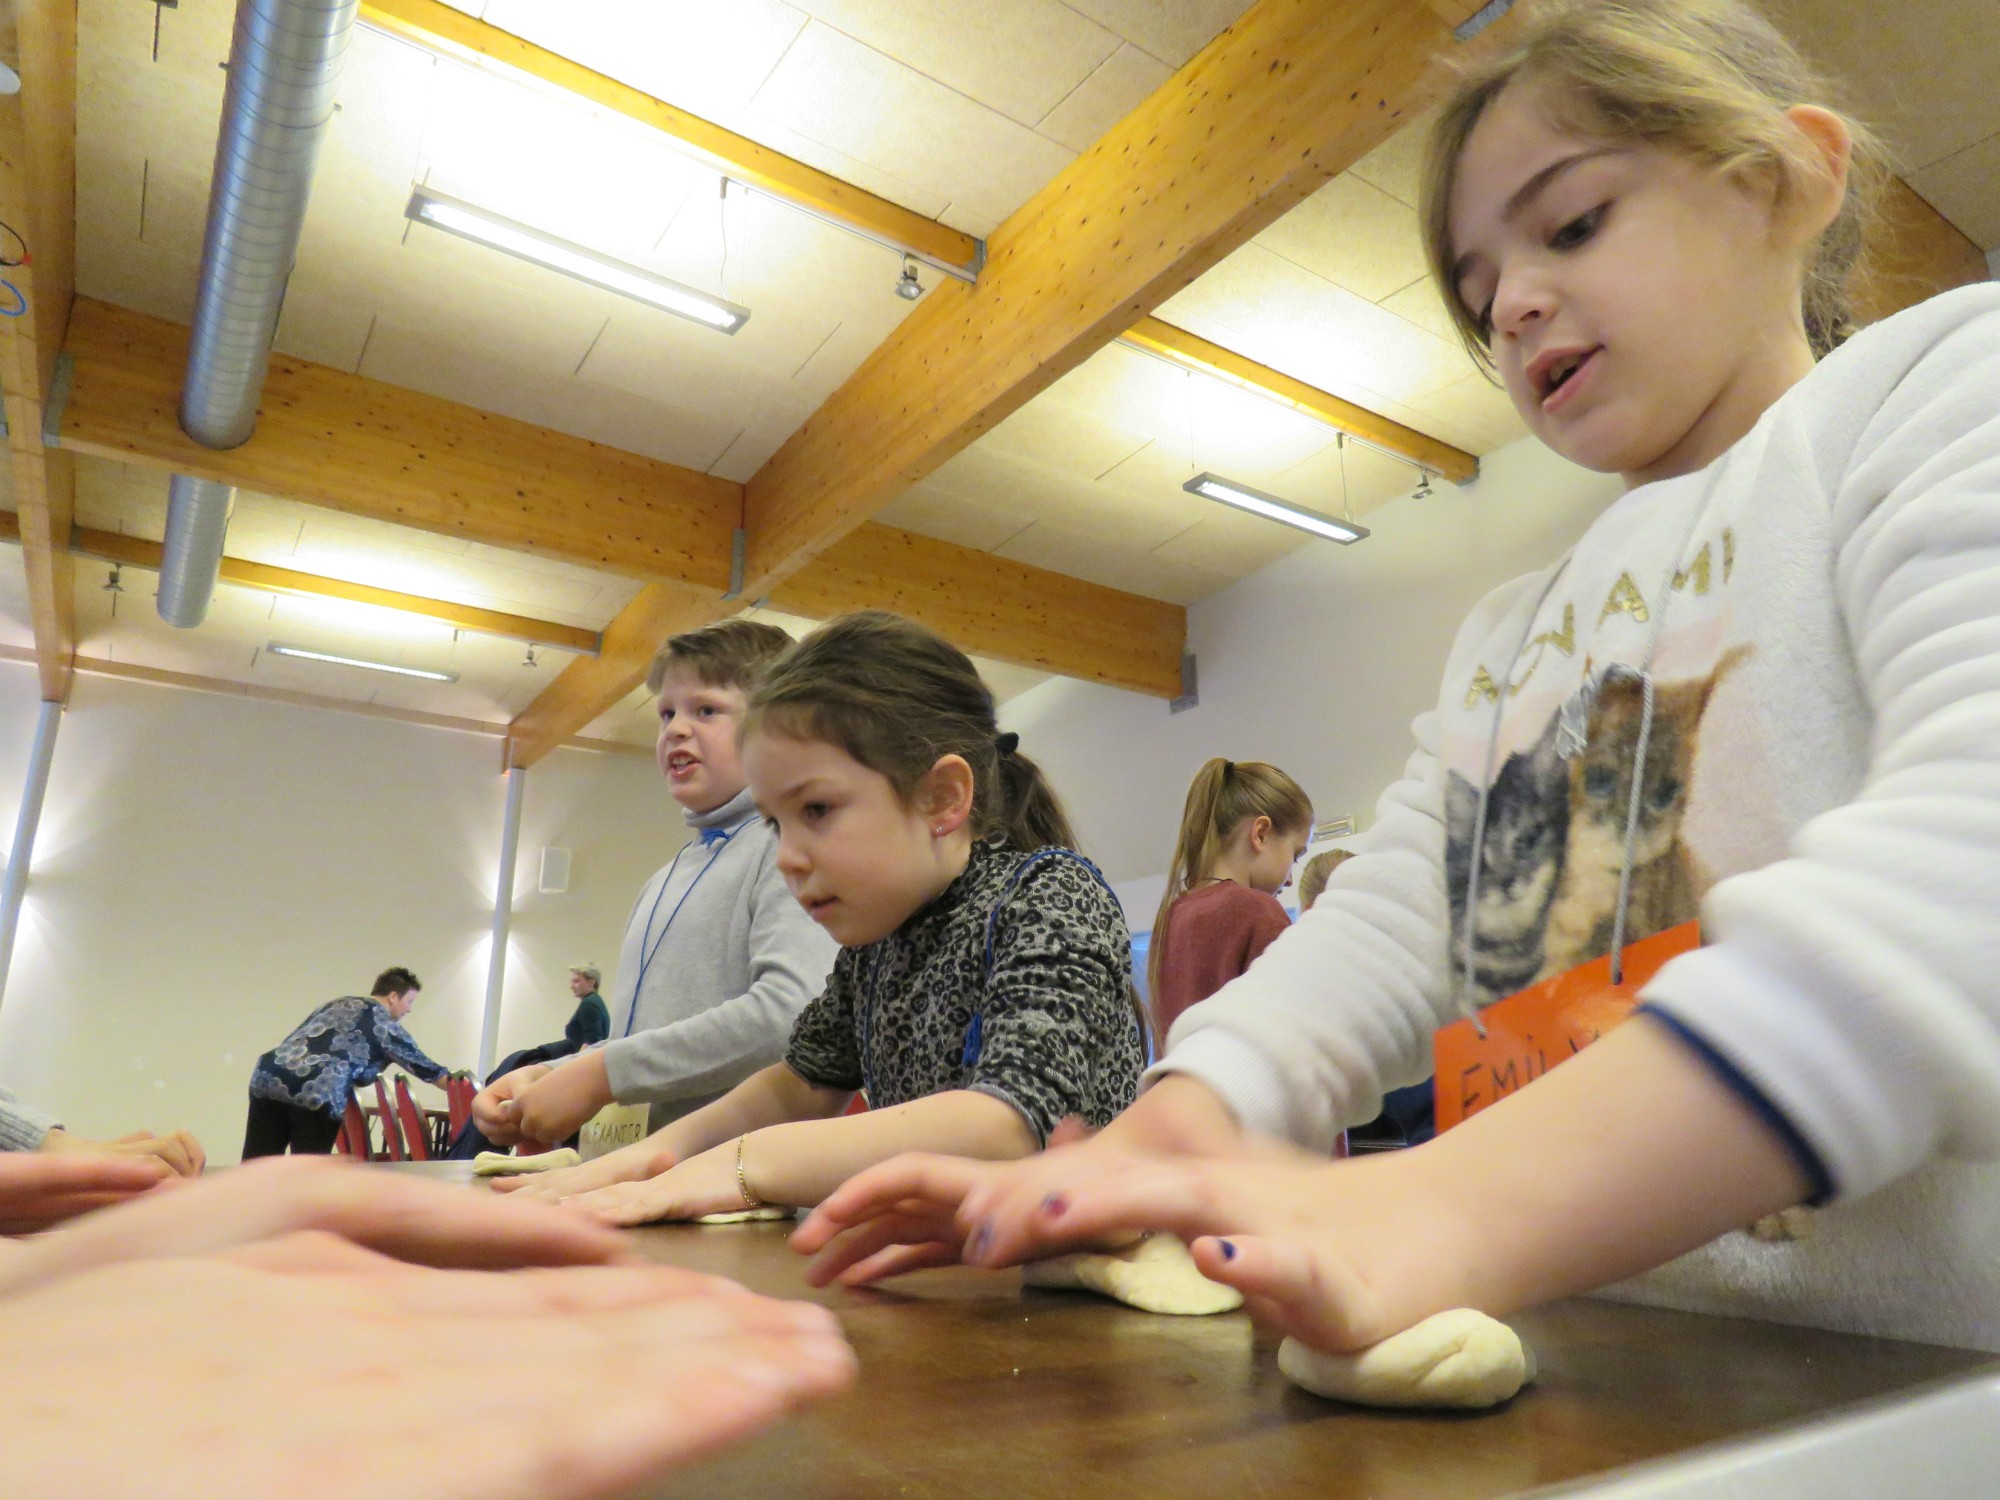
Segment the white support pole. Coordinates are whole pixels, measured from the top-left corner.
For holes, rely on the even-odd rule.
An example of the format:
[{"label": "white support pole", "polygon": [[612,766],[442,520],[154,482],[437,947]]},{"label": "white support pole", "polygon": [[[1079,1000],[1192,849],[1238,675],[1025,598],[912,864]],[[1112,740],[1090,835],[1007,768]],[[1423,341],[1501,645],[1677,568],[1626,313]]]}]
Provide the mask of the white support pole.
[{"label": "white support pole", "polygon": [[12,846],[0,892],[0,998],[4,998],[19,919],[28,881],[29,868],[49,777],[63,704],[46,700],[41,703]]},{"label": "white support pole", "polygon": [[526,767],[512,767],[507,772],[507,796],[493,918],[489,966],[481,1033],[478,1074],[483,1081],[495,1064],[515,875],[518,839],[526,774]]}]

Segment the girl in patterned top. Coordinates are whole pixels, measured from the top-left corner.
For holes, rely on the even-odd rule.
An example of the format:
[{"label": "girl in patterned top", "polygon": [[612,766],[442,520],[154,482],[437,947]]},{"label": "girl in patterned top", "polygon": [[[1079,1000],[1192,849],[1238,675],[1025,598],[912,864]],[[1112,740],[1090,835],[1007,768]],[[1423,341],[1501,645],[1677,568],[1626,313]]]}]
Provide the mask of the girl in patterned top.
[{"label": "girl in patterned top", "polygon": [[[926,629],[887,613],[863,612],[834,621],[801,643],[755,690],[742,733],[744,762],[756,803],[778,832],[778,865],[795,897],[843,946],[825,990],[797,1019],[785,1061],[753,1076],[717,1102],[614,1154],[524,1185],[519,1192],[570,1201],[614,1224],[815,1203],[857,1170],[915,1147],[998,1161],[1032,1154],[1066,1116],[1103,1126],[1133,1099],[1143,1058],[1130,983],[1130,938],[1119,904],[1095,869],[1076,854],[1067,818],[1040,772],[997,727],[992,696],[965,655]],[[872,1107],[844,1117],[858,1090]]]}]

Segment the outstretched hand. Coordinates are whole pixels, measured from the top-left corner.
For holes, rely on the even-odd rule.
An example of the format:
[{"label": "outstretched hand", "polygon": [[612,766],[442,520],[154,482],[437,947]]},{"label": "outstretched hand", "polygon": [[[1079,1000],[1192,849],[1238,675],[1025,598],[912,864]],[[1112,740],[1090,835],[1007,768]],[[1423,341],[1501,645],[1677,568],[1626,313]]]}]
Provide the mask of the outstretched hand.
[{"label": "outstretched hand", "polygon": [[919,1153],[905,1155],[854,1177],[820,1205],[793,1236],[794,1248],[816,1257],[806,1273],[811,1284],[862,1284],[916,1269],[954,1263],[997,1268],[1081,1248],[1120,1244],[1139,1231],[1167,1231],[1187,1240],[1202,1275],[1242,1291],[1253,1314],[1284,1333],[1324,1349],[1351,1350],[1392,1334],[1381,1297],[1361,1268],[1380,1236],[1352,1218],[1371,1192],[1350,1196],[1343,1187],[1373,1187],[1380,1178],[1349,1163],[1330,1163],[1273,1143],[1248,1144],[1235,1155],[1203,1158],[1133,1151],[1103,1138],[1001,1165]]},{"label": "outstretched hand", "polygon": [[176,1179],[169,1165],[152,1156],[129,1156],[92,1151],[50,1153],[38,1152],[0,1152],[0,1236],[36,1233],[93,1210],[115,1204]]},{"label": "outstretched hand", "polygon": [[[619,1237],[580,1218],[535,1205],[530,1213],[503,1205],[491,1198],[408,1177],[308,1159],[274,1157],[106,1212],[22,1248],[0,1264],[0,1294],[124,1260],[199,1257],[301,1231],[317,1231],[405,1261],[457,1269],[605,1264],[629,1258]],[[77,1170],[74,1164],[150,1174],[130,1193],[170,1176],[156,1163],[79,1156],[41,1159]],[[0,1156],[0,1184],[19,1173],[11,1156]]]},{"label": "outstretched hand", "polygon": [[[324,1234],[269,1239],[213,1257],[128,1261],[64,1277],[0,1301],[0,1492],[15,1500],[135,1493],[132,1454],[145,1454],[145,1494],[167,1500],[268,1490],[275,1475],[293,1500],[341,1500],[363,1489],[379,1500],[584,1500],[624,1493],[851,1383],[854,1363],[829,1313],[810,1305],[778,1302],[691,1272],[648,1267],[534,1270],[502,1276],[411,1268]],[[490,1377],[495,1367],[536,1372],[534,1420],[523,1420],[518,1390]],[[452,1391],[455,1420],[440,1428],[431,1396]],[[300,1397],[299,1351],[310,1351],[311,1397]]]},{"label": "outstretched hand", "polygon": [[675,1164],[674,1154],[649,1137],[574,1166],[549,1171],[492,1179],[493,1190],[524,1200],[532,1199],[555,1203],[616,1184],[641,1181],[672,1169]]}]

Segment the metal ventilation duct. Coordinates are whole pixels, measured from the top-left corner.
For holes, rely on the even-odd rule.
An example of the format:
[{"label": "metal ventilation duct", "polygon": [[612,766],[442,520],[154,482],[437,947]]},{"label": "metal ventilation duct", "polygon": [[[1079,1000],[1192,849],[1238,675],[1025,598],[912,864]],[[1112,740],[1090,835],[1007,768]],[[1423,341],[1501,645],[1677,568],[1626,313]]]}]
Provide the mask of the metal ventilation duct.
[{"label": "metal ventilation duct", "polygon": [[[238,0],[180,418],[185,433],[209,448],[240,446],[252,433],[287,280],[296,256],[319,149],[333,114],[334,96],[360,0]],[[192,628],[204,619],[218,575],[235,489],[219,482],[178,474],[171,477],[158,610],[169,624]]]}]

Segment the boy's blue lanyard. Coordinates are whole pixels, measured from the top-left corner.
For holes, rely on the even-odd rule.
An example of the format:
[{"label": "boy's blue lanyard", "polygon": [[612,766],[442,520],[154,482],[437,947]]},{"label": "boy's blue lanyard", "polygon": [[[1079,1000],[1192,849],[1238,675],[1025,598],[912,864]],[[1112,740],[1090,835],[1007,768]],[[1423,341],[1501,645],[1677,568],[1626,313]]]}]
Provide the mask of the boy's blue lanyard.
[{"label": "boy's blue lanyard", "polygon": [[[721,858],[722,849],[714,849],[707,864],[697,872],[686,891],[680,896],[655,940],[652,936],[652,924],[682,856],[691,844],[678,851],[670,864],[657,892],[642,932],[641,958],[632,998],[622,1036],[627,1037],[631,1035],[645,977],[680,912],[702,879]],[[754,815],[730,829],[703,829],[699,831],[699,842],[707,849],[720,844],[725,847],[742,831],[758,820]]]},{"label": "boy's blue lanyard", "polygon": [[[1087,858],[1068,849],[1050,846],[1033,853],[1016,868],[988,916],[985,933],[980,991],[966,1033],[959,1063],[962,1068],[976,1067],[983,1050],[983,1000],[994,969],[997,924],[1004,909],[1023,879],[1038,864],[1051,857],[1067,857],[1082,865],[1116,903],[1116,895],[1098,868]],[[866,992],[858,997],[860,1029],[860,1053],[864,1091],[872,1108],[875,1104],[871,1053],[872,1013],[876,1002],[875,979],[880,967],[879,947],[870,965]]]}]

